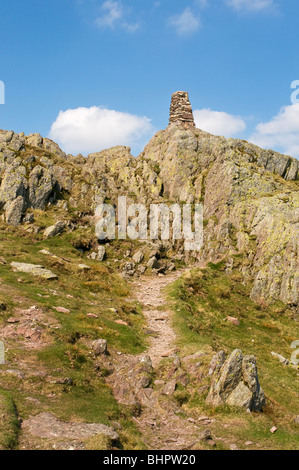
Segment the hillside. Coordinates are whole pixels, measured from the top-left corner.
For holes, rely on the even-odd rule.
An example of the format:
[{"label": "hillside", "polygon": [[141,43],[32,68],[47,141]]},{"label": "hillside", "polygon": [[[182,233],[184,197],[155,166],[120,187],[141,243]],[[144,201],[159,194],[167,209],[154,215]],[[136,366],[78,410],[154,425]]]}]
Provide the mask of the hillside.
[{"label": "hillside", "polygon": [[[298,449],[298,369],[290,362],[291,344],[299,338],[299,160],[268,150],[264,150],[244,141],[214,136],[195,128],[188,94],[180,92],[173,96],[169,126],[156,134],[137,158],[132,156],[129,148],[120,146],[84,157],[67,155],[53,142],[36,134],[26,135],[0,130],[0,337],[5,347],[5,364],[0,366],[0,448],[39,449],[214,449]],[[95,208],[103,202],[116,204],[118,195],[126,195],[129,203],[202,203],[204,208],[204,243],[201,252],[185,252],[182,242],[115,240],[100,244],[95,235]],[[234,370],[234,384],[226,383],[225,369]],[[216,391],[217,381],[223,383],[223,389]]]}]

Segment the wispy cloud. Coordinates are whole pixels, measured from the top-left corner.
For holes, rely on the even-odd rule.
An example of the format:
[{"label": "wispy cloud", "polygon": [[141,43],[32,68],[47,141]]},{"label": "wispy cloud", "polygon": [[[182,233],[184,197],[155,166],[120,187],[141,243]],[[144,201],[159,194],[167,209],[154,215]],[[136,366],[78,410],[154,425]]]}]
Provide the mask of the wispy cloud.
[{"label": "wispy cloud", "polygon": [[125,30],[128,32],[132,33],[138,30],[140,26],[139,22],[130,22],[128,19],[129,13],[129,9],[124,6],[120,0],[107,0],[102,3],[101,9],[101,14],[97,17],[95,21],[96,25],[100,28],[111,28],[109,29],[120,28]]},{"label": "wispy cloud", "polygon": [[240,11],[259,11],[266,10],[270,8],[272,9],[275,5],[275,0],[224,0],[224,1],[228,6]]},{"label": "wispy cloud", "polygon": [[190,7],[188,7],[180,14],[169,17],[168,22],[169,26],[173,27],[178,35],[184,36],[191,35],[199,29],[201,25],[201,19],[199,13],[194,13]]},{"label": "wispy cloud", "polygon": [[207,109],[195,110],[194,113],[194,117],[197,128],[199,128],[207,132],[217,135],[222,135],[228,138],[233,137],[244,131],[246,128],[246,123],[241,117],[224,112],[220,111],[214,111],[208,108]]},{"label": "wispy cloud", "polygon": [[284,153],[299,158],[299,103],[297,103],[292,105],[281,108],[280,112],[269,121],[265,123],[261,123],[257,125],[255,131],[249,140],[262,147],[277,149]]}]

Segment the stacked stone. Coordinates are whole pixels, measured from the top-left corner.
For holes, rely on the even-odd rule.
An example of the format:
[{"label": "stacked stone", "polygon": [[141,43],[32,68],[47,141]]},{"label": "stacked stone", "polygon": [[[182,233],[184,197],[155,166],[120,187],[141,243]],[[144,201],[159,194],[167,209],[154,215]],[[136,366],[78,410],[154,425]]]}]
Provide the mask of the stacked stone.
[{"label": "stacked stone", "polygon": [[181,125],[186,128],[191,127],[195,127],[194,118],[190,101],[189,100],[189,96],[187,92],[182,91],[178,91],[172,95],[172,99],[171,103],[169,124],[176,124]]}]

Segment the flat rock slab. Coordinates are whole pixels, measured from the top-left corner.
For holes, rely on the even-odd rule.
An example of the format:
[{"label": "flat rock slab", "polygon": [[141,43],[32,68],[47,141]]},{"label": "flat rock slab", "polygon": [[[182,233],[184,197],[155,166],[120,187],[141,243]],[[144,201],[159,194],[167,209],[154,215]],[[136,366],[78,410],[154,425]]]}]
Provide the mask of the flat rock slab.
[{"label": "flat rock slab", "polygon": [[40,277],[48,280],[52,280],[59,279],[57,278],[59,277],[49,270],[45,269],[43,266],[24,263],[12,262],[11,265],[14,270],[14,271],[32,274],[32,275]]},{"label": "flat rock slab", "polygon": [[116,441],[120,438],[113,428],[99,423],[68,423],[60,420],[50,413],[41,413],[28,419],[23,422],[22,427],[24,431],[29,432],[32,436],[54,440],[71,440],[78,441],[92,437],[101,434],[108,436],[111,440]]}]

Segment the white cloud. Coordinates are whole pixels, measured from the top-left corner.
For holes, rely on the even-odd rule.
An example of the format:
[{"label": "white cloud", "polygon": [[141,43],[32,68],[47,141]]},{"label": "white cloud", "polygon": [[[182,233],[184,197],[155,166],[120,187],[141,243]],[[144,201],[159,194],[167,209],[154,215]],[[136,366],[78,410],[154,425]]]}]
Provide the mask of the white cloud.
[{"label": "white cloud", "polygon": [[237,116],[226,113],[227,112],[214,111],[210,109],[203,109],[194,111],[194,116],[196,127],[201,129],[212,134],[218,135],[222,135],[226,137],[232,137],[238,134],[246,129],[246,125],[245,121],[241,118]]},{"label": "white cloud", "polygon": [[241,10],[258,11],[264,10],[274,6],[275,2],[275,0],[224,0],[227,5],[237,10]]},{"label": "white cloud", "polygon": [[102,5],[101,9],[103,14],[95,20],[96,25],[100,28],[107,28],[114,29],[115,27],[119,27],[127,31],[132,33],[139,29],[140,24],[136,23],[131,23],[126,20],[126,18],[128,11],[122,4],[120,0],[106,0]]},{"label": "white cloud", "polygon": [[299,157],[299,103],[281,108],[279,114],[275,116],[268,123],[261,123],[257,125],[254,133],[249,140],[262,147],[277,149],[282,152],[292,156]]},{"label": "white cloud", "polygon": [[151,136],[153,132],[153,127],[149,118],[108,109],[101,107],[94,106],[90,108],[82,107],[60,112],[57,118],[51,127],[49,137],[61,145],[63,150],[68,153],[75,154],[81,153],[85,155],[94,152],[109,148],[116,145],[136,146],[141,148],[145,142],[147,138]]},{"label": "white cloud", "polygon": [[191,8],[187,7],[180,15],[176,15],[169,18],[168,23],[170,26],[174,27],[178,35],[189,35],[194,33],[200,28],[201,24],[201,20],[199,14],[195,15],[191,9]]}]

